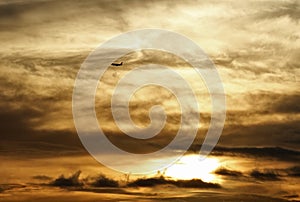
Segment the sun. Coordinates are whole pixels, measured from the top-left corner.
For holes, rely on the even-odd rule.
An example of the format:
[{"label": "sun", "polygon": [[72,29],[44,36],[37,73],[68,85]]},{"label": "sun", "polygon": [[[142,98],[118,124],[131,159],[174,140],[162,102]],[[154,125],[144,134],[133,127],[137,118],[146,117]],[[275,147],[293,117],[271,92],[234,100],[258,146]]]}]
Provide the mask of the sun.
[{"label": "sun", "polygon": [[206,182],[215,182],[217,181],[216,177],[212,172],[217,169],[220,165],[218,159],[214,158],[206,158],[202,160],[199,159],[199,155],[186,155],[188,156],[184,156],[178,161],[174,164],[167,168],[165,172],[165,176],[170,177],[176,179],[181,179],[185,180],[192,179],[200,179]]}]

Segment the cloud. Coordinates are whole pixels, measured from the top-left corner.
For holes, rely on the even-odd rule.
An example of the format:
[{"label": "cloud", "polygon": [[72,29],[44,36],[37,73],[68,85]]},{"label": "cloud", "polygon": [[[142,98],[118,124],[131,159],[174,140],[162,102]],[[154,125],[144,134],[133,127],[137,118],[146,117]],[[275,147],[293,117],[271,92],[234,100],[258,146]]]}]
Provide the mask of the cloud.
[{"label": "cloud", "polygon": [[269,19],[279,18],[285,16],[287,16],[292,19],[296,21],[298,21],[300,20],[300,16],[299,12],[300,10],[300,6],[298,1],[294,0],[295,1],[288,1],[279,3],[279,5],[273,5],[271,6],[262,13],[256,17],[259,19],[265,19],[265,18]]},{"label": "cloud", "polygon": [[295,166],[288,168],[284,170],[287,174],[288,176],[295,177],[300,177],[300,166]]},{"label": "cloud", "polygon": [[250,174],[250,176],[258,180],[265,181],[276,181],[280,180],[279,176],[273,171],[265,171],[253,170]]},{"label": "cloud", "polygon": [[165,179],[164,177],[161,177],[157,178],[144,178],[138,179],[128,184],[129,187],[154,187],[160,185],[173,185],[178,187],[187,188],[220,188],[222,187],[218,184],[203,182],[203,181],[199,179],[185,180],[175,180]]},{"label": "cloud", "polygon": [[272,105],[273,112],[284,113],[300,113],[300,107],[298,103],[300,103],[300,95],[298,94],[294,95],[284,95],[278,96],[279,98],[279,100],[274,102],[273,107]]},{"label": "cloud", "polygon": [[217,169],[214,173],[218,175],[233,177],[240,177],[244,175],[241,173],[241,172],[233,170],[230,170],[226,168],[221,168]]},{"label": "cloud", "polygon": [[[26,144],[31,152],[38,145],[47,145],[44,149],[53,147],[53,144],[62,145],[58,140],[64,139],[70,147],[76,148],[81,146],[73,125],[71,108],[71,104],[73,79],[76,75],[76,72],[82,60],[82,56],[76,54],[74,55],[63,54],[59,56],[56,53],[55,56],[50,54],[46,57],[38,57],[31,55],[21,55],[10,54],[12,55],[1,56],[1,83],[0,87],[2,92],[0,106],[1,111],[0,116],[0,123],[3,140],[1,145],[9,151],[19,151],[20,142],[23,141],[22,150]],[[8,149],[7,141],[12,141]],[[36,155],[41,154],[37,151]]]},{"label": "cloud", "polygon": [[299,198],[299,195],[297,194],[293,194],[289,195],[285,195],[284,198],[291,199],[295,198]]},{"label": "cloud", "polygon": [[25,188],[26,186],[27,185],[19,184],[0,184],[0,193],[10,190],[22,188]]},{"label": "cloud", "polygon": [[[233,145],[241,147],[245,147],[262,146],[260,147],[269,146],[280,146],[284,147],[297,149],[300,141],[299,136],[299,131],[300,131],[298,123],[300,121],[294,120],[284,120],[286,121],[274,122],[266,122],[243,125],[233,124],[234,125],[225,126],[222,136],[220,137],[219,144],[222,145]],[[253,134],[255,134],[255,138],[253,138]]]},{"label": "cloud", "polygon": [[[0,29],[5,30],[5,34],[0,34],[0,38],[5,39],[5,49],[12,49],[16,46],[28,49],[35,49],[32,43],[43,49],[61,50],[67,48],[77,48],[79,46],[90,49],[95,47],[95,42],[100,43],[103,39],[107,39],[110,35],[125,31],[128,31],[131,22],[128,21],[131,15],[133,16],[131,8],[139,9],[143,7],[148,8],[153,2],[148,2],[141,3],[137,1],[130,1],[126,2],[120,1],[99,1],[95,0],[87,2],[75,1],[58,1],[47,0],[45,1],[26,1],[10,2],[2,4],[0,8],[1,12]],[[59,45],[64,43],[64,47]]]},{"label": "cloud", "polygon": [[[293,167],[281,168],[277,168],[275,167],[262,170],[256,169],[254,169],[249,172],[246,171],[242,172],[235,170],[228,169],[224,167],[221,167],[214,171],[215,174],[222,176],[234,178],[238,178],[242,177],[247,178],[253,178],[257,180],[266,181],[277,181],[287,179],[284,177],[300,177],[300,167],[298,166],[291,166]],[[254,157],[257,158],[257,157],[258,156]],[[266,156],[263,157],[266,158]]]},{"label": "cloud", "polygon": [[[82,146],[79,139],[78,139],[76,134],[69,134],[69,135],[64,132],[56,133],[58,132],[47,132],[43,131],[43,132],[39,134],[35,133],[35,136],[31,137],[31,136],[23,138],[18,138],[18,136],[12,137],[16,140],[5,140],[1,141],[0,146],[0,153],[5,156],[25,158],[38,158],[36,159],[42,158],[62,156],[79,156],[86,155],[87,153]],[[57,139],[61,139],[60,143]],[[27,134],[22,134],[25,136]],[[57,138],[56,140],[52,138]]]},{"label": "cloud", "polygon": [[[67,167],[90,166],[94,164],[85,160],[71,163],[73,156],[82,156],[91,158],[83,147],[74,128],[72,113],[72,91],[75,78],[81,64],[89,53],[102,42],[120,33],[141,28],[159,28],[168,29],[185,35],[201,46],[216,65],[222,78],[227,96],[227,118],[225,128],[218,145],[211,154],[216,156],[247,157],[262,160],[273,159],[280,164],[299,162],[299,93],[298,84],[300,47],[299,22],[299,2],[295,1],[242,2],[206,1],[179,1],[175,3],[169,0],[144,2],[136,0],[122,1],[65,1],[51,0],[35,1],[13,0],[15,1],[0,1],[0,38],[1,42],[0,59],[0,122],[1,134],[0,151],[2,156],[15,162],[12,168],[6,168],[6,174],[18,169],[20,160],[36,158],[43,160],[36,168],[46,169],[50,161],[54,166],[61,166],[66,170],[64,163],[70,161]],[[107,132],[107,137],[117,146],[127,151],[135,153],[146,153],[155,151],[165,146],[174,138],[180,117],[170,95],[150,89],[135,97],[132,103],[132,117],[136,123],[145,126],[148,122],[148,108],[159,99],[164,100],[168,110],[168,125],[159,136],[149,140],[143,141],[130,138],[115,128],[109,113],[110,104],[104,103],[99,109],[99,116]],[[299,177],[299,167],[297,166],[271,170],[252,170],[244,172],[223,168],[217,169],[216,174],[234,179],[251,179],[250,181],[269,181]],[[78,172],[71,176],[60,176],[52,181],[52,185],[60,187],[68,186],[82,189],[81,185],[88,186],[87,191],[100,192],[96,187],[116,186],[116,181],[104,176],[96,177],[87,182]],[[152,187],[161,184],[169,184],[181,187],[211,187],[218,188],[218,184],[208,184],[198,180],[185,181],[155,178],[132,180],[133,184]],[[161,54],[153,55],[145,50],[124,58],[125,63],[134,67],[149,62],[156,62],[162,59],[166,60],[164,64],[175,61],[175,57],[165,57]],[[103,80],[104,91],[100,92],[99,97],[109,101],[110,88],[130,67],[107,72],[107,78]],[[202,115],[200,131],[190,151],[198,151],[208,126],[210,115],[205,108],[211,104],[205,101],[201,110]],[[195,85],[200,100],[208,99],[201,87]],[[35,175],[33,180],[53,180],[46,175]],[[177,61],[172,68],[179,70],[184,63]],[[187,72],[194,84],[199,82],[191,72]],[[0,192],[14,187],[1,185]],[[24,175],[34,175],[27,168]],[[293,199],[299,196],[286,195]],[[56,159],[59,155],[66,159]],[[170,80],[175,86],[177,81]]]},{"label": "cloud", "polygon": [[63,175],[60,176],[53,181],[48,184],[52,186],[65,187],[83,187],[85,184],[85,186],[94,187],[115,187],[115,188],[119,187],[119,182],[115,180],[111,179],[107,177],[103,174],[101,174],[95,177],[91,177],[81,178],[80,179],[81,171],[77,171],[69,177],[66,177]]},{"label": "cloud", "polygon": [[33,176],[32,179],[34,179],[44,181],[48,181],[52,179],[53,178],[46,175],[35,175],[37,176]]},{"label": "cloud", "polygon": [[[248,92],[250,93],[240,95],[240,96],[228,98],[233,100],[231,101],[234,102],[239,102],[238,100],[240,100],[240,104],[244,104],[245,106],[244,110],[248,109],[249,110],[248,114],[249,113],[274,114],[276,114],[275,115],[279,113],[283,114],[285,113],[289,113],[290,115],[299,113],[299,106],[296,104],[300,101],[300,97],[299,94],[295,92],[293,93],[276,93],[269,91],[261,91],[257,92]],[[233,113],[235,113],[234,110]]]},{"label": "cloud", "polygon": [[204,182],[200,179],[184,180],[176,180],[168,179],[162,176],[156,177],[143,178],[139,178],[134,180],[125,182],[122,186],[119,181],[114,180],[102,174],[101,174],[96,177],[88,177],[84,179],[80,179],[81,171],[78,171],[69,177],[62,175],[53,181],[48,184],[52,186],[65,187],[85,187],[86,190],[92,189],[94,187],[116,187],[114,188],[121,187],[153,187],[161,185],[173,185],[177,187],[184,188],[221,188],[220,184]]},{"label": "cloud", "polygon": [[293,162],[299,160],[299,156],[300,152],[298,151],[286,149],[278,147],[227,147],[223,147],[217,146],[212,153],[213,155],[236,156],[254,157],[257,158],[257,157],[271,159],[275,159],[283,161],[291,161]]},{"label": "cloud", "polygon": [[[0,7],[0,38],[3,43],[1,51],[0,86],[1,93],[0,110],[0,123],[3,141],[3,151],[11,152],[23,142],[21,148],[31,153],[44,151],[43,146],[51,151],[58,150],[67,154],[82,153],[82,147],[76,134],[72,118],[72,90],[77,71],[90,50],[98,44],[116,34],[133,29],[148,27],[165,28],[185,34],[203,47],[216,64],[222,77],[227,94],[227,120],[219,145],[231,147],[282,146],[289,148],[298,148],[300,143],[299,136],[299,99],[297,87],[299,44],[298,16],[299,5],[296,1],[257,3],[187,1],[174,3],[170,1],[152,2],[128,1],[91,1],[87,2],[75,1],[2,1]],[[118,146],[132,152],[154,151],[169,143],[174,136],[179,115],[171,106],[167,129],[162,132],[159,137],[145,142],[129,138],[115,129],[109,114],[109,105],[105,104],[100,109],[108,138]],[[142,117],[138,123],[147,125],[147,108],[159,97],[170,101],[170,96],[163,97],[161,92],[149,99],[152,89],[141,98],[132,103],[132,117]],[[156,61],[164,57],[159,53],[153,58],[146,50],[126,58],[131,65],[140,65],[142,57],[145,61]],[[106,88],[112,86],[112,71],[108,71],[108,78],[104,80],[105,90],[99,95],[106,99],[108,91]],[[203,138],[210,116],[205,113],[205,119],[199,139]],[[114,72],[116,77],[125,71]],[[5,144],[16,145],[9,148]],[[137,148],[137,144],[145,147]],[[283,28],[278,32],[278,26]],[[168,60],[174,60],[173,56]],[[283,159],[283,155],[277,158]]]},{"label": "cloud", "polygon": [[67,178],[62,175],[56,179],[52,182],[49,184],[53,186],[63,187],[67,187],[82,186],[83,184],[79,178],[79,177],[81,173],[81,171],[78,171],[74,173],[74,174]]},{"label": "cloud", "polygon": [[[1,28],[5,31],[0,38],[6,39],[4,42],[6,48],[26,47],[33,50],[35,45],[42,49],[54,49],[95,47],[95,43],[99,43],[118,33],[145,27],[163,28],[180,32],[190,37],[210,51],[217,52],[219,48],[234,49],[238,50],[242,46],[244,46],[246,41],[250,41],[255,37],[265,36],[269,29],[276,27],[277,21],[286,16],[290,19],[297,21],[299,7],[297,1],[278,2],[269,0],[268,4],[261,2],[228,2],[182,1],[174,3],[168,0],[160,1],[139,2],[135,0],[125,1],[94,1],[85,2],[77,1],[34,1],[18,1],[1,3]],[[284,32],[289,32],[297,24],[287,20],[285,24],[290,29],[284,29]],[[279,40],[273,41],[286,41],[287,38],[281,37],[278,31],[271,35],[280,36]],[[260,22],[266,24],[265,26],[260,26]]]},{"label": "cloud", "polygon": [[94,179],[94,180],[91,184],[92,186],[97,187],[119,187],[119,182],[115,180],[109,178],[102,174],[100,175]]}]

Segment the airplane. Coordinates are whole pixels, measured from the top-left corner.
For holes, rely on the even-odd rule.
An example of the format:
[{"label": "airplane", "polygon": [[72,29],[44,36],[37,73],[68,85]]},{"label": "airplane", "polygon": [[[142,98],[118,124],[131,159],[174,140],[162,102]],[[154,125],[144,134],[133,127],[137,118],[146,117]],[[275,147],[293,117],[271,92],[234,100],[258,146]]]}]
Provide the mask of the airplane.
[{"label": "airplane", "polygon": [[119,63],[113,63],[110,65],[115,66],[122,66],[123,62]]}]

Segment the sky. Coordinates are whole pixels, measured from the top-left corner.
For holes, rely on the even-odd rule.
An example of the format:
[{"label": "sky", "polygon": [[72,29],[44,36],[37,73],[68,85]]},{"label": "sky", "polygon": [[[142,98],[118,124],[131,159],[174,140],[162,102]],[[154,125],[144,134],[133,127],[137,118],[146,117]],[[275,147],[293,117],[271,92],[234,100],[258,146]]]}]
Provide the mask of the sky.
[{"label": "sky", "polygon": [[[35,175],[56,175],[73,172],[79,169],[92,173],[100,168],[106,173],[117,175],[114,171],[99,164],[90,156],[81,143],[74,125],[72,113],[72,96],[75,79],[81,65],[89,54],[102,43],[122,33],[139,29],[149,28],[166,29],[183,35],[192,40],[201,47],[215,65],[223,82],[226,98],[226,120],[222,134],[212,155],[236,159],[241,156],[256,158],[263,157],[266,162],[272,158],[281,167],[288,168],[299,165],[300,127],[300,92],[299,88],[300,44],[300,1],[173,1],[169,0],[153,1],[123,0],[117,1],[94,0],[88,1],[24,0],[0,0],[0,92],[0,125],[1,139],[0,144],[1,172],[1,183],[24,183]],[[184,76],[196,90],[197,99],[201,107],[201,123],[196,139],[188,152],[192,153],[198,151],[209,126],[211,107],[211,101],[204,83],[195,74],[188,64],[172,55],[142,50],[131,53],[118,60],[126,62],[124,68],[110,67],[101,80],[96,92],[96,111],[98,120],[111,141],[128,151],[138,152],[152,151],[170,142],[178,128],[180,114],[176,100],[173,95],[163,89],[142,88],[132,98],[130,107],[132,119],[138,126],[145,127],[149,122],[148,111],[153,103],[163,104],[169,116],[166,126],[157,139],[150,140],[143,145],[142,151],[135,145],[141,143],[127,139],[119,139],[121,133],[112,119],[109,103],[113,87],[127,71],[142,64],[157,63],[170,66]],[[109,159],[111,154],[105,154]]]}]

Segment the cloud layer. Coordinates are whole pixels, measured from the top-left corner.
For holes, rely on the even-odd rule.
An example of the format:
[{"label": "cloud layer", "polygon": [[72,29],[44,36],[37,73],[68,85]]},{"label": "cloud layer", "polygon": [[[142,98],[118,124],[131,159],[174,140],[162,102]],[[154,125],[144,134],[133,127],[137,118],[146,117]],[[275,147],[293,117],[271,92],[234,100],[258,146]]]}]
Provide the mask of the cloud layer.
[{"label": "cloud layer", "polygon": [[[89,53],[102,42],[120,33],[141,28],[159,28],[168,29],[185,35],[201,46],[215,64],[222,78],[227,98],[227,117],[224,131],[215,152],[224,155],[229,153],[237,155],[273,157],[278,160],[287,161],[298,160],[298,152],[300,143],[299,112],[299,86],[300,46],[299,17],[300,9],[298,1],[239,2],[231,1],[176,1],[150,1],[144,2],[135,0],[123,1],[58,1],[54,0],[34,1],[2,1],[0,3],[0,38],[1,42],[0,55],[0,105],[1,151],[3,155],[47,157],[57,153],[64,155],[86,155],[75,130],[72,114],[72,93],[75,79],[80,66]],[[156,62],[162,60],[172,68],[186,76],[194,87],[201,107],[201,126],[191,150],[196,150],[202,142],[210,121],[211,102],[205,87],[186,64],[171,55],[153,54],[149,51],[138,51],[122,58],[129,66],[121,70],[111,67],[100,84],[97,95],[100,101],[97,110],[99,121],[103,124],[108,137],[123,149],[134,152],[151,152],[169,143],[178,129],[180,117],[175,99],[170,93],[160,89],[145,89],[134,96],[131,103],[132,118],[138,126],[144,126],[149,123],[148,110],[154,102],[165,105],[168,113],[168,124],[159,137],[145,142],[119,138],[123,135],[116,127],[110,112],[110,94],[117,80],[131,68],[152,61]],[[261,177],[262,173],[254,173],[253,176]],[[136,148],[136,144],[144,146]]]}]

